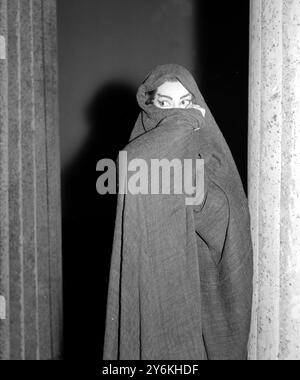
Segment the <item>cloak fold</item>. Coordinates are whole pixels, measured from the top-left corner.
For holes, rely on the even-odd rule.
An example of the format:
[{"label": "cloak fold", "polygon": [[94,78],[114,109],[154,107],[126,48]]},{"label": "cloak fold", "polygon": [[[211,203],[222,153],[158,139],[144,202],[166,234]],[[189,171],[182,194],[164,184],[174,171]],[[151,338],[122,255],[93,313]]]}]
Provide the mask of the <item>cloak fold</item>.
[{"label": "cloak fold", "polygon": [[[105,339],[103,360],[242,360],[247,358],[247,347],[251,318],[253,265],[248,204],[238,172],[229,149],[198,89],[197,85],[188,71],[177,65],[165,65],[157,68],[147,77],[138,92],[137,98],[142,110],[132,134],[131,141],[127,147],[128,161],[136,158],[143,159],[151,168],[151,159],[192,159],[203,158],[205,163],[205,198],[200,206],[185,206],[186,194],[178,195],[119,195],[111,264],[107,305]],[[163,110],[145,104],[147,92],[156,88],[166,80],[175,76],[194,95],[196,103],[207,110],[205,118],[198,110]]]}]

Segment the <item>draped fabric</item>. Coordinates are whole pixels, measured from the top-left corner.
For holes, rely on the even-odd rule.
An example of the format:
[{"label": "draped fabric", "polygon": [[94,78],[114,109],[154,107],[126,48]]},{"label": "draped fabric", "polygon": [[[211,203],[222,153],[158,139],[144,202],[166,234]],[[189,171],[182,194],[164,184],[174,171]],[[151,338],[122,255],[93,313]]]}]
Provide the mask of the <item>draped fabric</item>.
[{"label": "draped fabric", "polygon": [[[150,166],[153,159],[181,160],[203,158],[205,165],[205,195],[202,204],[194,206],[185,206],[186,194],[134,195],[129,193],[123,196],[119,193],[109,283],[103,360],[243,360],[247,358],[247,346],[250,327],[252,296],[253,263],[248,204],[236,166],[227,144],[190,73],[183,67],[171,64],[158,67],[151,72],[138,90],[137,97],[141,110],[128,145],[124,150],[128,155],[128,162],[136,158],[144,160]],[[176,78],[194,95],[194,103],[206,110],[205,117],[198,109],[159,109],[151,104],[146,104],[148,92],[154,90],[167,80]]]}]

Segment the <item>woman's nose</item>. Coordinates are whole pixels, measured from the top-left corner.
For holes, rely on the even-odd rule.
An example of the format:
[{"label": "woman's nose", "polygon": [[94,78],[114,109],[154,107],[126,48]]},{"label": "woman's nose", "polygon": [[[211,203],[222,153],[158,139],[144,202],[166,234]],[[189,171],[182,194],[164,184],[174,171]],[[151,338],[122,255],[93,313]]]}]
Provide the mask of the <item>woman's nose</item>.
[{"label": "woman's nose", "polygon": [[185,108],[185,107],[182,103],[181,101],[178,101],[176,105],[176,108]]}]

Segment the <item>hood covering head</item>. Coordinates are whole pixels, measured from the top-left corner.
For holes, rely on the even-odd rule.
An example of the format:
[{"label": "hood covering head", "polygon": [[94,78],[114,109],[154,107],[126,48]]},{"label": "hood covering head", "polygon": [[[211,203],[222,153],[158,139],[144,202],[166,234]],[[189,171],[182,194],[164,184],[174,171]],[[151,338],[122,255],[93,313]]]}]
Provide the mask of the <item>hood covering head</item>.
[{"label": "hood covering head", "polygon": [[195,102],[200,106],[204,108],[206,107],[204,100],[200,92],[194,79],[188,70],[181,66],[176,64],[169,64],[167,65],[162,65],[157,67],[147,76],[142,84],[139,88],[137,94],[137,100],[141,109],[141,113],[136,125],[131,136],[131,140],[146,132],[147,132],[154,128],[162,118],[173,113],[175,110],[165,110],[159,109],[152,104],[147,104],[148,97],[148,93],[154,90],[167,81],[175,78],[182,83],[182,84],[194,97]]},{"label": "hood covering head", "polygon": [[[205,196],[203,202],[196,206],[185,206],[185,195],[165,194],[119,194],[108,293],[104,350],[103,359],[108,360],[231,360],[246,359],[252,304],[252,250],[248,204],[238,172],[227,144],[208,108],[191,74],[183,67],[176,65],[166,65],[158,67],[149,74],[139,89],[137,96],[141,111],[131,136],[129,145],[125,149],[130,163],[134,158],[142,159],[148,164],[154,159],[181,160],[203,158],[205,163]],[[167,80],[176,77],[194,96],[194,102],[207,111],[205,117],[198,109],[160,109],[147,103],[147,92],[154,90]]]},{"label": "hood covering head", "polygon": [[[211,166],[212,172],[217,170],[221,173],[227,173],[229,172],[237,178],[236,184],[242,203],[245,198],[245,193],[234,159],[226,141],[203,97],[194,78],[186,68],[177,64],[160,65],[153,69],[146,77],[137,92],[137,101],[140,107],[141,111],[130,137],[130,142],[156,128],[165,119],[173,115],[179,115],[187,117],[196,124],[195,128],[200,127],[202,130],[201,139],[198,139],[198,153],[206,162],[207,167]],[[193,103],[199,106],[205,110],[205,119],[198,110],[190,109],[186,110],[182,109],[160,109],[152,104],[147,104],[148,96],[149,92],[155,90],[161,85],[167,81],[176,78],[194,97]]]}]

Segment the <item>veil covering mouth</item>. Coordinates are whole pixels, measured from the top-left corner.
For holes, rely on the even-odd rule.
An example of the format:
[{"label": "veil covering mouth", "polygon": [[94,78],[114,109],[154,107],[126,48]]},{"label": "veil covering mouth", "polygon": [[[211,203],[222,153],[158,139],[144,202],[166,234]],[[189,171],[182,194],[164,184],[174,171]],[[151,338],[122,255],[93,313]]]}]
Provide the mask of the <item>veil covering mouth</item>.
[{"label": "veil covering mouth", "polygon": [[[253,260],[248,203],[238,171],[229,148],[201,94],[195,81],[189,71],[179,65],[171,64],[156,67],[146,78],[138,90],[137,99],[141,110],[126,149],[128,160],[142,159],[150,165],[151,160],[181,160],[202,158],[205,164],[204,199],[200,205],[185,206],[186,195],[174,194],[145,195],[119,194],[109,281],[103,360],[246,360],[252,305]],[[161,109],[147,103],[148,93],[175,76],[193,96],[195,105],[205,110],[205,114],[198,109]]]}]

